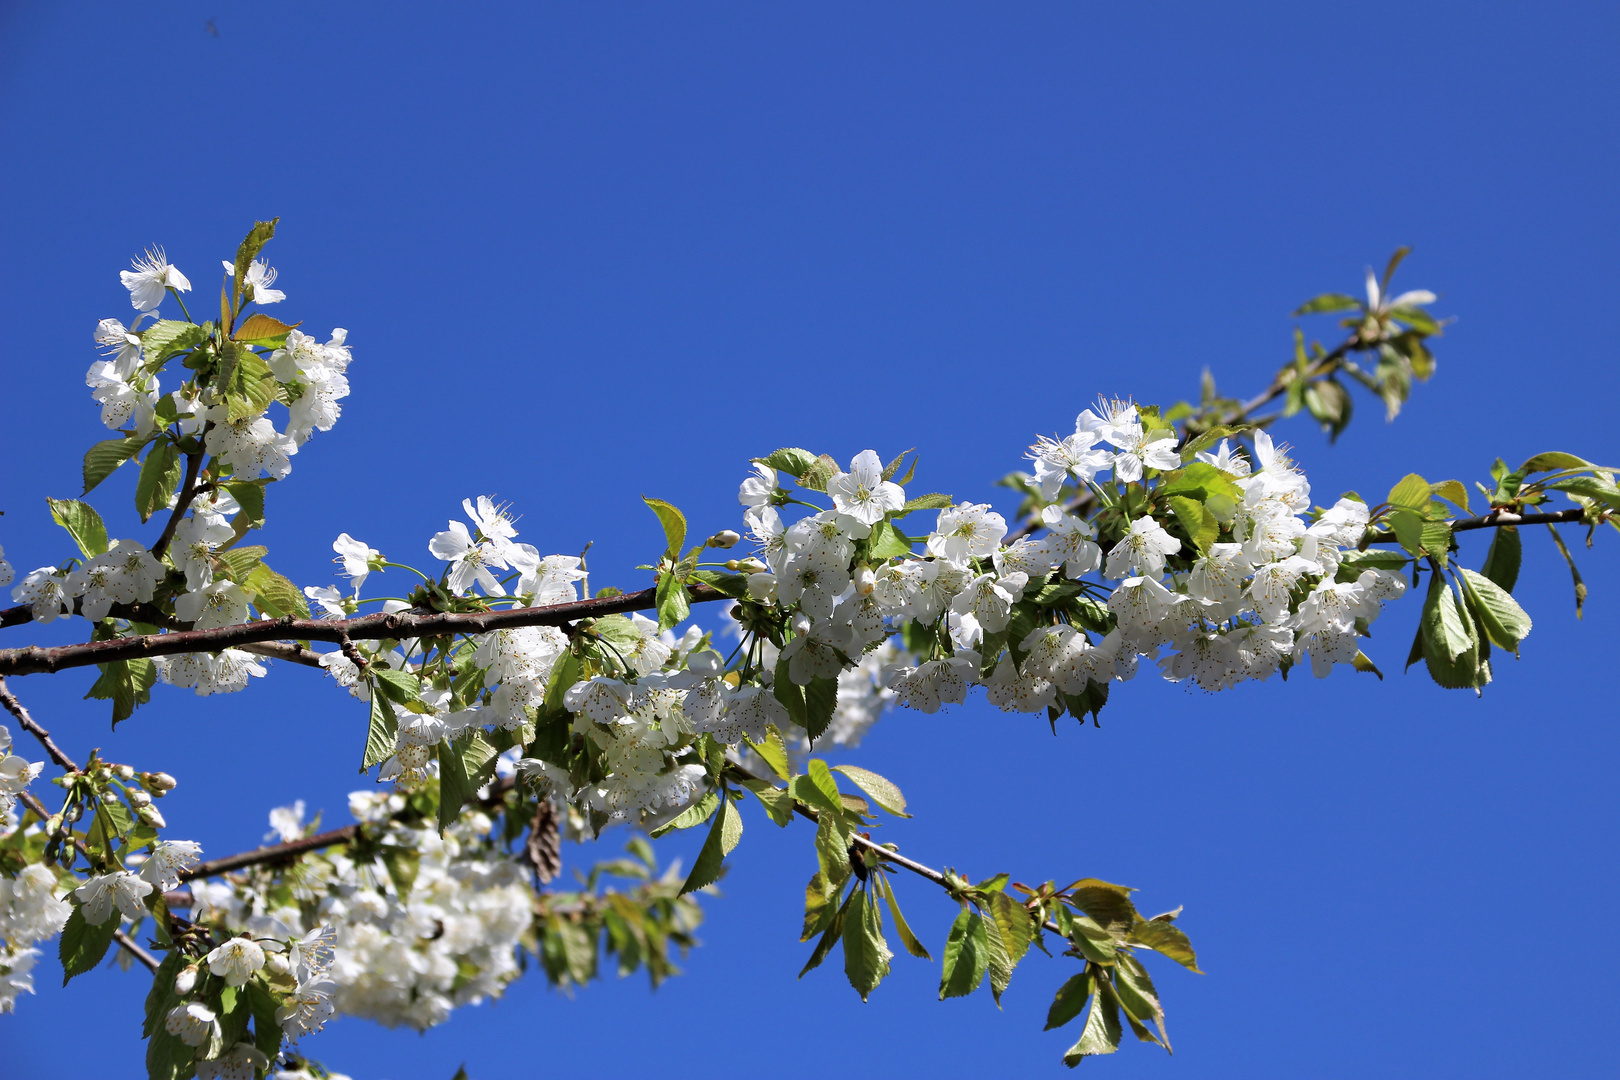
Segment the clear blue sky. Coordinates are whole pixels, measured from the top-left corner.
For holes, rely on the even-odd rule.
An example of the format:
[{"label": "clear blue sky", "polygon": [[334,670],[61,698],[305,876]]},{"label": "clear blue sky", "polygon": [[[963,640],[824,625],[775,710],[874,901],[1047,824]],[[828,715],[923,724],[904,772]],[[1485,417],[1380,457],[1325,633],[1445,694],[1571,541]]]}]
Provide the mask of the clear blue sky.
[{"label": "clear blue sky", "polygon": [[[1098,391],[1166,402],[1194,393],[1205,364],[1232,390],[1253,392],[1288,355],[1291,308],[1316,291],[1357,289],[1364,266],[1414,244],[1402,282],[1441,293],[1440,373],[1391,427],[1368,401],[1336,448],[1303,420],[1283,428],[1320,494],[1384,491],[1406,471],[1466,480],[1553,446],[1615,461],[1617,16],[1609,5],[827,5],[162,4],[0,6],[0,302],[6,395],[1,544],[22,569],[62,557],[42,498],[77,494],[80,453],[103,433],[83,382],[95,319],[130,314],[115,273],[154,241],[203,284],[256,217],[283,217],[269,252],[298,318],[351,330],[353,395],[337,428],[310,441],[271,500],[270,561],[303,584],[331,582],[329,541],[342,530],[414,562],[466,495],[499,494],[523,513],[524,538],[551,552],[593,547],[594,582],[631,586],[662,541],[638,494],[676,501],[703,532],[736,524],[735,488],[750,455],[797,443],[836,455],[920,447],[919,488],[984,498],[1036,433],[1061,430]],[[884,833],[923,860],[1031,880],[1088,874],[1137,886],[1150,911],[1180,905],[1208,975],[1156,969],[1178,1055],[1134,1045],[1086,1070],[1120,1077],[1613,1076],[1617,734],[1609,679],[1620,608],[1614,534],[1580,556],[1593,596],[1581,625],[1550,542],[1531,535],[1521,592],[1537,628],[1481,701],[1400,673],[1418,601],[1393,606],[1368,649],[1387,674],[1252,685],[1213,698],[1143,677],[1118,691],[1098,731],[1003,715],[986,705],[887,718],[855,758],[903,786],[919,817]],[[753,818],[685,975],[652,994],[641,980],[596,984],[569,1002],[536,979],[422,1037],[346,1019],[306,1047],[359,1080],[560,1074],[696,1076],[800,1061],[894,1077],[1053,1072],[1073,1032],[1039,1031],[1064,965],[1033,956],[1003,1000],[933,1001],[937,968],[908,958],[865,1006],[832,966],[796,982],[806,948],[795,941],[812,837]],[[114,735],[82,672],[14,687],[67,746],[177,774],[168,821],[217,856],[258,842],[270,806],[299,796],[341,822],[363,739],[365,715],[314,674],[292,668],[230,700],[167,690]],[[37,1079],[140,1075],[141,976],[101,971],[60,992],[51,961],[0,1031],[0,1072]],[[912,922],[932,945],[943,941],[951,906],[919,883],[904,890]],[[135,528],[122,475],[97,494],[121,534]]]}]

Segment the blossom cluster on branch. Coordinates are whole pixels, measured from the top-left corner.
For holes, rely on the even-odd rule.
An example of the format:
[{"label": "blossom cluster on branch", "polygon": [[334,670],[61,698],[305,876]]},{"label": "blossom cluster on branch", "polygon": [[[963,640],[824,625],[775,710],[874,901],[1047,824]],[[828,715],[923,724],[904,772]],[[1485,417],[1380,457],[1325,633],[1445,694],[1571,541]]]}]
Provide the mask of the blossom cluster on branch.
[{"label": "blossom cluster on branch", "polygon": [[[91,639],[75,646],[0,649],[0,678],[97,665],[88,697],[111,701],[114,726],[150,703],[159,682],[206,696],[244,691],[281,661],[321,669],[346,695],[378,787],[350,796],[354,825],[322,834],[297,803],[272,813],[277,845],[206,863],[196,842],[172,838],[156,802],[176,785],[171,776],[101,759],[75,764],[0,681],[0,703],[46,750],[64,797],[54,810],[31,787],[45,772],[0,726],[0,1012],[29,990],[39,945],[54,938],[70,980],[110,951],[155,969],[145,1026],[151,1077],[319,1076],[295,1045],[342,1013],[423,1031],[461,1006],[499,996],[531,954],[554,984],[583,986],[613,954],[619,971],[667,977],[702,917],[692,894],[714,885],[741,840],[749,795],[772,823],[815,822],[815,869],[806,893],[807,972],[841,946],[847,977],[864,999],[891,970],[884,922],[913,956],[931,955],[904,919],[891,878],[902,869],[946,891],[961,906],[942,953],[941,997],[1004,989],[1022,957],[1051,938],[1082,967],[1056,992],[1049,1027],[1087,1015],[1067,1063],[1116,1050],[1124,1027],[1169,1049],[1161,1003],[1138,949],[1198,968],[1174,913],[1143,918],[1126,889],[1094,878],[1035,886],[932,869],[865,835],[881,814],[909,817],[900,787],[871,771],[808,756],[855,745],[891,705],[929,715],[981,692],[1003,711],[1092,721],[1142,668],[1212,693],[1308,664],[1319,678],[1342,666],[1383,676],[1361,646],[1384,603],[1428,582],[1408,667],[1420,661],[1439,685],[1480,691],[1493,679],[1492,648],[1517,653],[1532,624],[1515,597],[1524,525],[1541,521],[1574,571],[1557,524],[1618,525],[1615,471],[1559,451],[1492,465],[1479,516],[1463,483],[1406,475],[1379,501],[1348,492],[1325,505],[1270,425],[1307,411],[1336,439],[1352,416],[1351,382],[1376,394],[1392,419],[1414,385],[1434,374],[1432,292],[1389,290],[1402,250],[1360,298],[1325,293],[1295,314],[1343,313],[1344,341],[1331,350],[1305,342],[1257,398],[1225,398],[1207,375],[1199,402],[1160,407],[1107,397],[1079,413],[1072,433],[1038,437],[1003,483],[1023,500],[1012,519],[984,503],[916,491],[917,458],[865,449],[843,458],[788,446],[757,458],[740,486],[741,525],[696,539],[672,502],[645,499],[663,534],[645,591],[591,590],[585,555],[548,554],[520,540],[512,508],[480,495],[425,544],[432,571],[394,560],[345,531],[333,543],[342,580],[294,585],[246,538],[265,521],[267,496],[311,438],[339,420],[353,357],[343,328],[322,342],[262,310],[287,299],[262,252],[276,222],[258,223],[225,267],[218,321],[194,322],[183,303],[191,282],[154,247],[122,274],[136,317],[97,323],[88,386],[111,437],[84,455],[84,496],[133,461],[135,507],[154,540],[110,539],[101,515],[83,498],[48,501],[78,553],[17,576],[0,548],[0,584],[14,587],[0,626],[86,619]],[[629,857],[600,864],[575,892],[556,888],[561,839],[592,840],[614,825],[630,827]],[[707,836],[690,871],[660,870],[649,840],[703,826]],[[1480,570],[1460,566],[1458,533],[1492,530]],[[410,575],[398,596],[363,596],[368,581]],[[693,604],[718,602],[713,633],[692,621]],[[1573,505],[1544,513],[1556,493]]]}]

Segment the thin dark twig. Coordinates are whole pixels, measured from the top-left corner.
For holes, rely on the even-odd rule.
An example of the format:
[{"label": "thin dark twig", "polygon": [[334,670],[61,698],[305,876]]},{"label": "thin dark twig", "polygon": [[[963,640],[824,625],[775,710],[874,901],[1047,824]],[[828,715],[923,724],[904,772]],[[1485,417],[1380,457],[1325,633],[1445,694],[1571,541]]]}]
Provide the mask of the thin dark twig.
[{"label": "thin dark twig", "polygon": [[[580,619],[656,608],[656,589],[650,588],[631,593],[546,606],[465,613],[380,613],[339,620],[281,618],[210,629],[110,639],[48,649],[35,646],[0,651],[0,677],[61,670],[128,659],[198,652],[216,652],[249,644],[289,639],[318,640],[339,643],[346,637],[357,641],[480,634],[508,628],[549,625],[557,626]],[[727,599],[726,594],[700,582],[686,587],[693,603]]]},{"label": "thin dark twig", "polygon": [[24,729],[39,740],[50,757],[61,768],[70,772],[78,772],[78,767],[52,740],[49,732],[39,725],[5,684],[4,678],[0,676],[0,703],[18,722]]},{"label": "thin dark twig", "polygon": [[160,965],[159,961],[127,935],[122,929],[114,930],[113,938],[120,946],[151,971],[156,972]]},{"label": "thin dark twig", "polygon": [[[154,558],[161,559],[171,540],[181,519],[200,490],[196,482],[205,455],[201,451],[187,455],[187,468],[181,491],[170,517],[158,539],[150,550]],[[205,438],[207,433],[206,427],[198,438]],[[211,421],[207,428],[212,427]]]}]

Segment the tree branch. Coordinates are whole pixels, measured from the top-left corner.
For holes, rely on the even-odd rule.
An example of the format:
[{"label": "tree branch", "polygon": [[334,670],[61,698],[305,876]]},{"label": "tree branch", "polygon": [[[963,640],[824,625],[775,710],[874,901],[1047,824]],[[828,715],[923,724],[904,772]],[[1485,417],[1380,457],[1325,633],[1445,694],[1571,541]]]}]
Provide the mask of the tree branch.
[{"label": "tree branch", "polygon": [[[187,468],[179,497],[168,521],[158,539],[150,550],[154,558],[161,559],[176,530],[181,519],[198,493],[196,481],[205,455],[201,450],[197,453],[187,455]],[[200,440],[206,437],[207,429],[213,426],[211,421],[199,436]]]},{"label": "tree branch", "polygon": [[[1451,523],[1452,532],[1459,532],[1518,525],[1570,523],[1581,521],[1586,511],[1581,507],[1574,507],[1562,511],[1543,513],[1520,514],[1504,509],[1494,510],[1487,514],[1458,520]],[[1384,530],[1368,535],[1366,544],[1395,542],[1397,538],[1393,531]]]},{"label": "tree branch", "polygon": [[4,678],[0,676],[0,703],[18,722],[24,729],[40,741],[50,757],[61,768],[69,772],[78,772],[78,767],[52,740],[49,732],[42,728],[30,715],[25,708],[5,684]]},{"label": "tree branch", "polygon": [[159,961],[127,935],[122,929],[114,930],[113,938],[118,944],[152,972],[156,972],[160,965]]},{"label": "tree branch", "polygon": [[[293,638],[340,643],[346,637],[353,640],[399,639],[488,633],[496,630],[530,626],[562,626],[580,619],[651,609],[657,606],[656,589],[649,588],[632,593],[534,608],[510,608],[474,613],[380,613],[341,620],[280,618],[211,629],[127,637],[53,648],[28,647],[0,651],[0,677],[47,672],[137,658],[223,650]],[[726,594],[700,582],[687,586],[692,603],[726,599]]]}]

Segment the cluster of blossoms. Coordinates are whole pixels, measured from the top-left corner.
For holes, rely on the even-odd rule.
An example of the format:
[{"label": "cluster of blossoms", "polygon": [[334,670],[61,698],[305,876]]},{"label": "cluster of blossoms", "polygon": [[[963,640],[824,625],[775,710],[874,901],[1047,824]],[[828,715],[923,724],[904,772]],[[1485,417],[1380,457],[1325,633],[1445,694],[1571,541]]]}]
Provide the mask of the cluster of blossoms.
[{"label": "cluster of blossoms", "polygon": [[[414,829],[396,820],[406,801],[400,792],[353,792],[348,803],[356,819],[379,826],[380,861],[361,864],[339,851],[305,857],[288,879],[292,887],[267,887],[254,876],[192,884],[197,922],[236,936],[223,946],[241,949],[251,970],[267,964],[296,978],[296,989],[276,1017],[290,1040],[317,1031],[335,1013],[369,1018],[390,1027],[407,1026],[420,1031],[445,1021],[452,1009],[498,996],[519,971],[515,952],[533,917],[533,894],[521,867],[488,837],[494,824],[483,812],[471,809],[441,834],[429,823]],[[398,880],[383,869],[394,853],[421,857],[412,878]],[[254,955],[252,949],[283,948],[283,954]]]},{"label": "cluster of blossoms", "polygon": [[12,1012],[17,996],[23,992],[33,993],[31,970],[41,952],[31,946],[59,935],[71,911],[55,872],[41,864],[24,866],[14,878],[0,877],[0,1013]]}]

